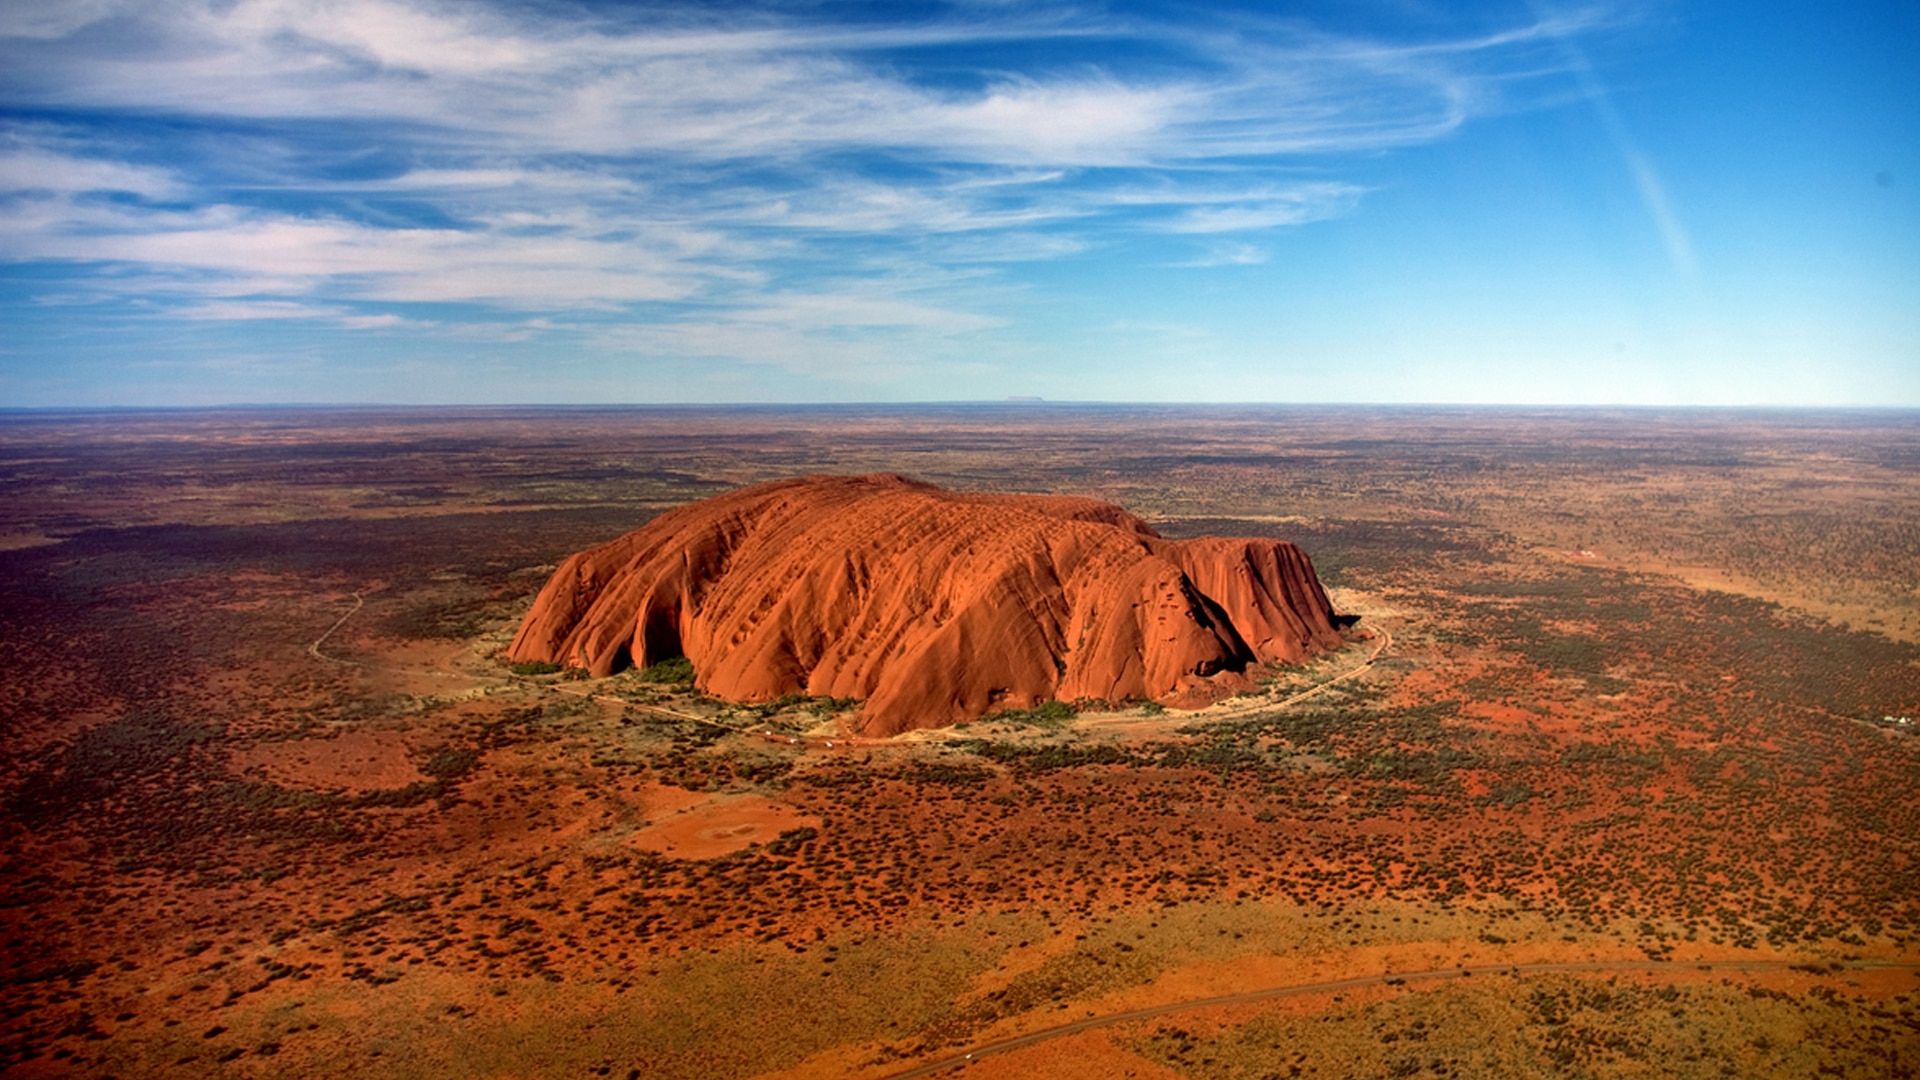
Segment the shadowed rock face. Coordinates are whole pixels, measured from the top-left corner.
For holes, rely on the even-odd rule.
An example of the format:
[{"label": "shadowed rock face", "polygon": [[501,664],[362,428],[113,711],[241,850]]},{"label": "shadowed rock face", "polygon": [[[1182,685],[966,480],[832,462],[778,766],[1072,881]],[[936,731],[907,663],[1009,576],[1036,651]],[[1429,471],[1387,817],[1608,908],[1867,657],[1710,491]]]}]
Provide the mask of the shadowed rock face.
[{"label": "shadowed rock face", "polygon": [[864,699],[863,731],[875,735],[949,725],[1004,707],[1028,707],[1048,699],[1150,700],[1193,707],[1250,685],[1243,669],[1259,661],[1295,661],[1340,643],[1329,601],[1304,553],[1290,543],[1267,539],[1166,540],[1124,509],[1083,497],[958,494],[894,475],[808,477],[759,485],[680,507],[621,538],[569,557],[539,594],[510,649],[514,661],[556,661],[603,677],[629,661],[640,666],[683,655],[692,662],[702,691],[741,702],[765,701],[790,693]]}]

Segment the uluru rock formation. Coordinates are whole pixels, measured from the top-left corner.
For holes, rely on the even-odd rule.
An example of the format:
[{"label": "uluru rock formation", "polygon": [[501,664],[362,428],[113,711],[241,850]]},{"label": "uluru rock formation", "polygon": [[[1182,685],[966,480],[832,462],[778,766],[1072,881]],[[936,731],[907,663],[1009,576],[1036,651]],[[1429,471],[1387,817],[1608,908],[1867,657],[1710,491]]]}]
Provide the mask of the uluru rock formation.
[{"label": "uluru rock formation", "polygon": [[1165,540],[1140,519],[1113,505],[1075,496],[956,494],[896,475],[814,476],[753,486],[671,510],[629,535],[569,557],[537,596],[509,652],[513,660],[557,662],[603,677],[628,662],[641,666],[685,655],[705,693],[747,703],[793,694],[863,699],[862,730],[869,735],[943,726],[1005,707],[1025,708],[1049,699],[1198,705],[1251,684],[1244,669],[1257,662],[1298,660],[1341,643],[1332,607],[1305,554],[1291,543],[1269,539]]}]

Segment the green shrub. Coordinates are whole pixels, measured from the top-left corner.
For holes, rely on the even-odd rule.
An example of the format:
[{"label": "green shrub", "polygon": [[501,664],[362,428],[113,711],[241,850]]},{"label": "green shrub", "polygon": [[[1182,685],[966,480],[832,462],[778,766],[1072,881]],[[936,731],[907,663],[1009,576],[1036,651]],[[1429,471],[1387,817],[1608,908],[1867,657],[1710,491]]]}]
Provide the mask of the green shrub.
[{"label": "green shrub", "polygon": [[1057,726],[1078,716],[1078,711],[1070,704],[1055,699],[1040,703],[1031,709],[1002,711],[991,715],[991,719],[1005,722],[1030,724],[1041,726]]},{"label": "green shrub", "polygon": [[670,684],[681,683],[691,683],[695,676],[691,661],[684,657],[676,657],[653,664],[637,673],[636,678],[643,682]]},{"label": "green shrub", "polygon": [[1039,722],[1063,722],[1077,717],[1078,711],[1070,704],[1055,699],[1041,703],[1028,711],[1031,718]]},{"label": "green shrub", "polygon": [[422,773],[437,780],[449,782],[463,778],[479,761],[479,752],[473,749],[440,746],[431,749],[419,767]]},{"label": "green shrub", "polygon": [[511,665],[510,670],[514,675],[525,676],[534,676],[552,674],[562,670],[561,665],[555,663],[540,661],[517,663]]}]

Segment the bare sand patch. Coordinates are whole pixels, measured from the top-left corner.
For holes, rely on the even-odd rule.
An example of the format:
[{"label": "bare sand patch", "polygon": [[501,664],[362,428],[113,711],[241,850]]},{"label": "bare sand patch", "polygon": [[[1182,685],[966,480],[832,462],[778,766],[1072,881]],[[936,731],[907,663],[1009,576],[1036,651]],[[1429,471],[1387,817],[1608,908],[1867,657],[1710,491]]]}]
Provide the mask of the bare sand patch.
[{"label": "bare sand patch", "polygon": [[341,646],[367,674],[372,685],[391,692],[421,696],[457,696],[504,682],[503,673],[488,669],[478,661],[476,648],[469,642],[434,639],[424,640],[397,640],[382,638],[336,638],[329,640],[328,647]]},{"label": "bare sand patch", "polygon": [[[755,843],[764,843],[791,829],[820,826],[821,820],[791,806],[752,793],[710,796],[693,805],[677,808],[654,820],[633,835],[632,843],[638,848],[680,859],[710,859],[740,851]],[[649,800],[650,812],[659,804]]]}]

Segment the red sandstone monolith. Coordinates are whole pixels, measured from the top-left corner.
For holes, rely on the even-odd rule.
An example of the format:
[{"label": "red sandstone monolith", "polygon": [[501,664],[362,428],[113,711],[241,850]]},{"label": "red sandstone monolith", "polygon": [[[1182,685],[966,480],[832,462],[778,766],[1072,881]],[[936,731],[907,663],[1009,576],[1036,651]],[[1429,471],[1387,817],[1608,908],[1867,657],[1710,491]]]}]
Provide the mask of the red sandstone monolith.
[{"label": "red sandstone monolith", "polygon": [[1252,685],[1245,670],[1259,662],[1300,660],[1341,643],[1331,606],[1305,554],[1291,543],[1269,539],[1168,540],[1120,507],[1074,496],[957,494],[892,474],[853,477],[814,476],[753,486],[677,508],[629,534],[568,558],[538,595],[509,652],[513,660],[558,662],[600,676],[684,654],[704,692],[746,703],[793,694],[862,699],[862,733],[878,735],[953,724],[1001,708],[1026,708],[1046,700],[1154,701],[1191,707]]}]

